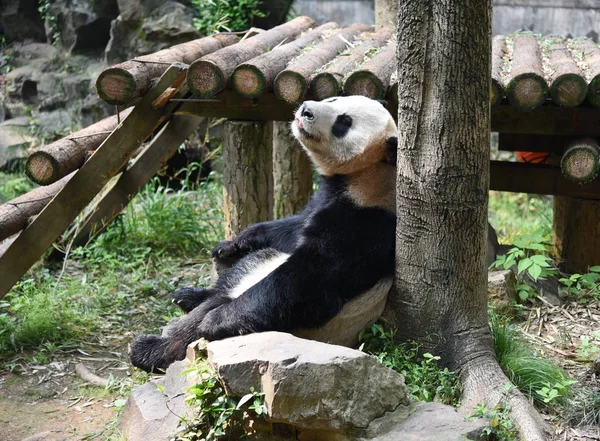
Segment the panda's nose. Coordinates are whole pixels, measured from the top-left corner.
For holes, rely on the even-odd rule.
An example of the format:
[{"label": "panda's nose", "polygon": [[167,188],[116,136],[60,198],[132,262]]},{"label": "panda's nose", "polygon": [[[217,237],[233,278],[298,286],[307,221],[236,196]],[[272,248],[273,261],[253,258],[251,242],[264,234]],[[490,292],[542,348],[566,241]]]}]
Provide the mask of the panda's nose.
[{"label": "panda's nose", "polygon": [[301,111],[301,116],[309,120],[314,120],[314,115],[307,106],[306,104],[307,103],[303,104]]}]

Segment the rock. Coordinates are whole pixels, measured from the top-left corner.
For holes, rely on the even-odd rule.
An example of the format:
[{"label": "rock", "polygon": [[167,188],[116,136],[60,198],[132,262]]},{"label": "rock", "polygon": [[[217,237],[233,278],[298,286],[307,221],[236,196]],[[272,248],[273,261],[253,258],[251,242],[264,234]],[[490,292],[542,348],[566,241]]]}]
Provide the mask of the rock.
[{"label": "rock", "polygon": [[10,64],[14,67],[21,67],[31,63],[32,60],[49,60],[57,57],[58,51],[55,46],[45,43],[37,43],[19,44],[14,44],[10,56]]},{"label": "rock", "polygon": [[62,86],[64,91],[66,95],[67,100],[71,102],[79,99],[83,99],[92,94],[93,90],[93,86],[92,79],[86,74],[81,74],[77,75],[73,75],[63,79]]},{"label": "rock", "polygon": [[[111,23],[110,38],[105,51],[106,60],[108,64],[115,64],[139,56],[155,52],[179,43],[185,42],[200,37],[199,32],[193,27],[193,14],[189,8],[179,3],[170,1],[158,4],[147,2],[140,3],[133,1],[127,4],[136,12],[130,12],[126,15],[120,15]],[[142,18],[134,19],[130,17],[142,17],[142,13],[149,14],[144,21]]]},{"label": "rock", "polygon": [[60,35],[60,41],[63,46],[74,52],[84,52],[92,50],[103,50],[109,40],[111,21],[117,17],[119,13],[118,5],[116,0],[97,1],[93,0],[56,0],[50,5],[49,13],[56,18],[57,29]]},{"label": "rock", "polygon": [[[187,361],[179,361],[172,364],[167,370],[166,375],[158,380],[151,380],[147,383],[133,389],[120,419],[120,423],[125,437],[128,441],[145,441],[149,440],[164,441],[171,439],[178,429],[181,417],[191,418],[192,414],[184,400],[185,391],[194,384],[195,377],[188,375],[182,375],[182,371],[187,367]],[[157,383],[164,386],[164,392],[158,390]]]},{"label": "rock", "polygon": [[496,308],[506,311],[511,310],[511,303],[517,300],[517,295],[515,290],[516,282],[516,278],[512,270],[502,270],[500,271],[488,271],[488,298]]},{"label": "rock", "polygon": [[414,412],[407,419],[402,419],[404,415],[400,416],[402,421],[390,428],[385,428],[383,434],[366,433],[366,437],[358,438],[358,440],[387,441],[440,441],[477,440],[481,439],[483,429],[489,424],[486,419],[469,420],[459,413],[453,407],[438,403],[430,403],[418,403]]},{"label": "rock", "polygon": [[380,364],[372,357],[352,349],[298,338],[288,334],[276,332],[266,332],[211,342],[207,346],[209,362],[217,371],[228,394],[236,396],[245,395],[252,388],[264,391],[270,421],[283,422],[301,428],[334,430],[354,428],[366,428],[372,420],[394,410],[401,404],[408,404],[409,393],[401,375]]},{"label": "rock", "polygon": [[16,162],[20,162],[28,157],[28,148],[33,144],[33,139],[30,135],[29,130],[29,118],[24,117],[14,120],[9,120],[0,124],[0,170],[10,170]]},{"label": "rock", "polygon": [[73,121],[68,111],[61,109],[51,111],[33,112],[32,115],[38,130],[43,134],[55,135],[59,138],[66,135],[70,130],[73,125]]},{"label": "rock", "polygon": [[0,0],[0,8],[1,14],[0,18],[4,36],[9,42],[16,41],[22,41],[27,39],[36,41],[45,42],[46,38],[44,23],[38,10],[38,4],[37,0]]}]

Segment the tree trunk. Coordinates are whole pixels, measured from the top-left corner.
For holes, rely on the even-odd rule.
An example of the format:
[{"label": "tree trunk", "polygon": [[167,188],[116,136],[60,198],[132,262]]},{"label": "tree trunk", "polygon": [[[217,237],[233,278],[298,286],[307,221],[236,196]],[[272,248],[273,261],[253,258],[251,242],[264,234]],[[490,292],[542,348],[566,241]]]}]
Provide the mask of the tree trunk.
[{"label": "tree trunk", "polygon": [[391,26],[395,27],[398,13],[398,5],[397,0],[375,0],[375,8],[376,28],[379,29],[387,26]]},{"label": "tree trunk", "polygon": [[264,122],[228,121],[224,124],[223,151],[223,160],[224,168],[223,173],[224,193],[225,237],[230,240],[247,227],[255,223],[272,219],[273,208],[272,125]]},{"label": "tree trunk", "polygon": [[598,220],[600,216],[600,202],[576,198],[555,196],[554,201],[553,242],[553,249],[555,257],[561,261],[561,268],[567,272],[578,273],[584,273],[588,271],[589,266],[600,264],[600,224]]},{"label": "tree trunk", "polygon": [[274,218],[279,219],[296,214],[304,208],[312,193],[312,166],[310,160],[298,142],[291,133],[289,122],[273,122],[273,168]]},{"label": "tree trunk", "polygon": [[463,383],[463,409],[471,414],[476,403],[493,406],[505,397],[511,405],[515,422],[526,440],[546,440],[545,424],[527,400],[518,391],[507,395],[503,388],[508,381],[494,359],[493,343],[487,320],[486,272],[487,205],[489,178],[489,158],[491,59],[491,0],[441,0],[400,0],[397,33],[399,128],[397,186],[397,212],[395,292],[391,293],[386,313],[401,340],[417,340],[423,349],[439,354],[448,367],[459,372]]}]

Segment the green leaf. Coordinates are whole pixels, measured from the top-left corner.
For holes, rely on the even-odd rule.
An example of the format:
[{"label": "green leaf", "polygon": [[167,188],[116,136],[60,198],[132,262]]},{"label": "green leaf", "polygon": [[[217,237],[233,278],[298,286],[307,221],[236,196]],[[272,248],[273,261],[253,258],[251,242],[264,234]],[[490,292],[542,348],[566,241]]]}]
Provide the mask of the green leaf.
[{"label": "green leaf", "polygon": [[521,260],[518,265],[518,274],[520,274],[524,271],[531,267],[533,263],[532,259],[528,258]]},{"label": "green leaf", "polygon": [[522,301],[526,301],[529,297],[529,292],[525,290],[520,290],[518,293],[519,297]]},{"label": "green leaf", "polygon": [[156,386],[157,390],[163,394],[165,393],[164,390],[164,385],[160,384],[157,383]]},{"label": "green leaf", "polygon": [[533,264],[527,270],[529,274],[533,279],[535,282],[538,279],[542,272],[542,268],[538,265],[537,264]]},{"label": "green leaf", "polygon": [[530,244],[526,247],[529,249],[540,251],[547,251],[546,247],[544,245],[537,243],[533,243],[531,244]]},{"label": "green leaf", "polygon": [[542,255],[532,255],[530,259],[536,264],[542,267],[549,267],[548,260],[549,262],[550,258],[546,256]]},{"label": "green leaf", "polygon": [[125,405],[127,401],[126,399],[118,399],[114,401],[114,407],[119,408],[119,409],[125,406]]},{"label": "green leaf", "polygon": [[591,272],[600,273],[600,265],[596,266],[593,266],[589,268],[590,273]]}]

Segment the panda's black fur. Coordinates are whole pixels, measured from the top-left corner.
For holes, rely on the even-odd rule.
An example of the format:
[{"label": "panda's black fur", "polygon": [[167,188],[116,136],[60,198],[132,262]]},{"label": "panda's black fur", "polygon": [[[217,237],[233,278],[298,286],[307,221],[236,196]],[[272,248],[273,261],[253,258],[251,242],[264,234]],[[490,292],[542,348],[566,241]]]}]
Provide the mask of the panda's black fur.
[{"label": "panda's black fur", "polygon": [[[391,117],[380,104],[363,97],[341,97],[319,103],[307,102],[298,111],[292,129],[321,173],[319,190],[300,214],[285,219],[260,223],[248,228],[233,240],[220,243],[213,249],[213,257],[220,263],[231,267],[221,272],[215,284],[208,288],[187,288],[174,293],[174,300],[187,314],[172,325],[164,336],[142,336],[135,339],[130,348],[131,361],[136,366],[148,371],[166,368],[173,361],[184,358],[188,344],[202,337],[211,340],[256,332],[277,330],[348,345],[356,339],[358,330],[367,323],[356,323],[347,338],[339,338],[335,327],[327,328],[346,312],[360,315],[364,305],[379,304],[367,317],[359,317],[359,322],[376,318],[371,316],[380,314],[390,287],[394,268],[395,217],[390,201],[394,200],[393,185],[395,181],[396,129]],[[357,118],[368,117],[370,124],[358,124]],[[329,129],[326,134],[322,127],[325,123]]]}]

